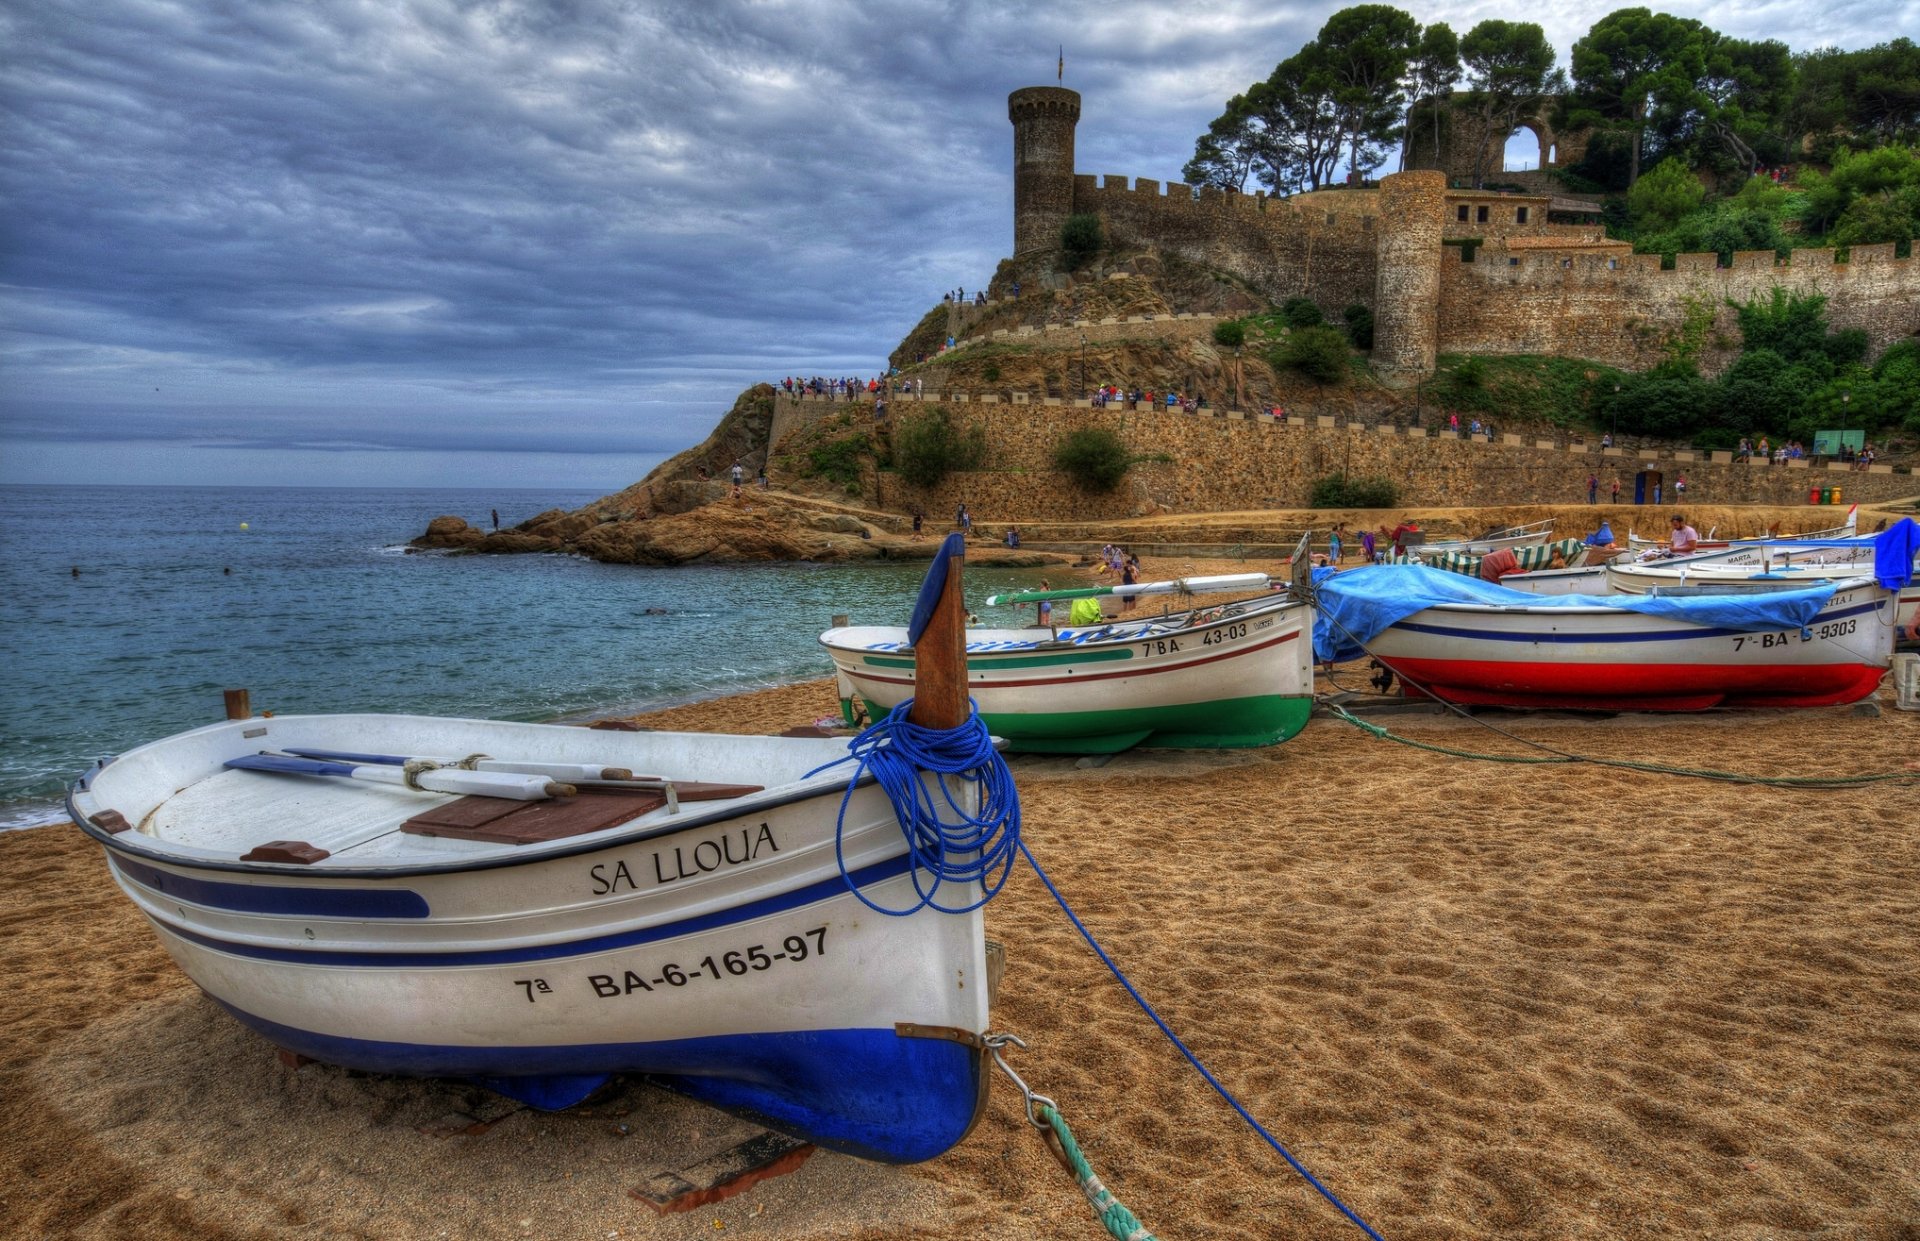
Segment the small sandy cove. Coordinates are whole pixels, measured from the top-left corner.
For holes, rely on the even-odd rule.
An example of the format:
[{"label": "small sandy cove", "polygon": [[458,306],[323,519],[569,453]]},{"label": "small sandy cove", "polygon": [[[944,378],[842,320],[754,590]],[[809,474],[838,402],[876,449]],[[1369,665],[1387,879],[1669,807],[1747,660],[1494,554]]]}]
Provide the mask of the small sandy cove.
[{"label": "small sandy cove", "polygon": [[[1215,754],[1136,752],[1088,769],[1066,759],[1015,758],[1028,842],[1068,899],[1148,999],[1260,1121],[1382,1236],[1402,1241],[1472,1238],[1920,1238],[1920,714],[1898,711],[1883,686],[1876,714],[1851,708],[1682,717],[1383,717],[1398,734],[1435,746],[1518,758],[1564,753],[1776,777],[1894,775],[1856,788],[1808,789],[1648,774],[1592,763],[1487,763],[1400,744],[1324,718],[1278,748]],[[1023,1118],[1019,1093],[996,1081],[987,1117],[958,1149],[924,1166],[891,1169],[828,1153],[718,1205],[658,1218],[627,1191],[750,1135],[743,1123],[638,1084],[563,1115],[522,1110],[473,1088],[286,1065],[182,978],[108,877],[98,848],[67,825],[0,834],[0,916],[7,974],[0,1032],[0,1236],[102,1238],[944,1238],[1097,1238],[1107,1235]],[[1016,1066],[1060,1107],[1105,1183],[1162,1239],[1361,1237],[1207,1088],[1092,955],[1024,865],[988,910],[988,934],[1008,947],[993,1025],[1029,1040]],[[835,711],[828,680],[643,716],[650,727],[770,733]],[[1335,681],[1362,690],[1364,671],[1350,666]]]}]

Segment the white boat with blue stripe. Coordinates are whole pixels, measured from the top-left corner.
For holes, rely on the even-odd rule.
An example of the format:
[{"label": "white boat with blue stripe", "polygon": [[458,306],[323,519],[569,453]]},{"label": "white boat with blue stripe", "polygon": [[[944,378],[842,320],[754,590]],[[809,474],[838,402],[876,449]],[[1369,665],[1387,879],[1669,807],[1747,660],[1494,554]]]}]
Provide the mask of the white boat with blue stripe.
[{"label": "white boat with blue stripe", "polygon": [[[395,715],[239,718],[145,745],[97,765],[69,790],[74,820],[105,849],[114,880],[148,918],[173,959],[212,999],[277,1045],[320,1061],[376,1072],[469,1078],[545,1107],[570,1106],[615,1073],[636,1074],[830,1149],[891,1163],[930,1159],[961,1140],[983,1109],[990,982],[980,907],[995,881],[965,868],[990,851],[979,831],[930,878],[924,833],[910,845],[897,811],[901,791],[851,762],[846,740],[605,731],[577,727]],[[983,785],[971,775],[912,771],[906,779],[944,785],[960,811],[980,810]]]}]

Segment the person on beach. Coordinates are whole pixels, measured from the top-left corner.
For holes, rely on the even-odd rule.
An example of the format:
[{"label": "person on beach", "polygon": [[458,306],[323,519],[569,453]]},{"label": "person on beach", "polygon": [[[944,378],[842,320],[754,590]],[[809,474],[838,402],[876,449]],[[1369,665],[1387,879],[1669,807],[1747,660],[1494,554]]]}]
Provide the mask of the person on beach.
[{"label": "person on beach", "polygon": [[1329,535],[1329,546],[1328,559],[1329,563],[1336,566],[1341,563],[1342,555],[1342,535],[1343,525],[1336,525]]},{"label": "person on beach", "polygon": [[[1042,627],[1052,627],[1053,608],[1052,600],[1042,599],[1037,603],[1037,624]],[[1042,578],[1039,584],[1040,591],[1046,591],[1051,589],[1050,580]]]},{"label": "person on beach", "polygon": [[922,529],[922,514],[919,510],[915,509],[912,515],[912,530],[913,536],[917,539],[921,537]]},{"label": "person on beach", "polygon": [[1619,498],[1621,486],[1620,480],[1617,476],[1612,482],[1611,487],[1611,502],[1616,505],[1619,503]]},{"label": "person on beach", "polygon": [[1364,530],[1360,536],[1364,563],[1376,563],[1376,541],[1374,533],[1370,530]]},{"label": "person on beach", "polygon": [[[1128,586],[1137,585],[1140,566],[1137,557],[1130,555],[1125,559],[1122,569],[1121,583]],[[1124,613],[1133,610],[1136,604],[1136,598],[1130,595],[1122,600],[1121,609]]]},{"label": "person on beach", "polygon": [[1687,523],[1683,515],[1675,513],[1670,520],[1672,528],[1669,554],[1673,556],[1688,555],[1696,551],[1699,540],[1697,530]]},{"label": "person on beach", "polygon": [[1590,473],[1587,483],[1588,503],[1590,505],[1596,503],[1597,498],[1598,482],[1597,475]]},{"label": "person on beach", "polygon": [[500,527],[500,519],[497,509],[490,510],[491,514],[492,526],[493,530],[498,531]]}]

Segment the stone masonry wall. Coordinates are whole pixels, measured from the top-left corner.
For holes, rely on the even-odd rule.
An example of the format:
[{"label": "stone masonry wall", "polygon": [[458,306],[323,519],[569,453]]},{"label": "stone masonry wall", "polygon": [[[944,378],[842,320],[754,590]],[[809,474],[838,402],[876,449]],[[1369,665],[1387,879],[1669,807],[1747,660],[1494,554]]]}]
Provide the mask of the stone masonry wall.
[{"label": "stone masonry wall", "polygon": [[1302,295],[1335,312],[1352,303],[1373,305],[1375,284],[1375,221],[1371,216],[1306,209],[1260,194],[1227,193],[1205,186],[1196,198],[1190,186],[1173,183],[1162,194],[1159,182],[1140,178],[1129,188],[1127,177],[1075,177],[1074,212],[1099,214],[1111,243],[1122,248],[1151,246],[1242,279],[1275,302]]},{"label": "stone masonry wall", "polygon": [[1467,264],[1451,251],[1441,268],[1440,351],[1452,353],[1559,354],[1639,369],[1660,361],[1664,343],[1680,328],[1689,300],[1713,308],[1715,316],[1702,368],[1713,373],[1732,360],[1740,339],[1734,306],[1779,286],[1794,292],[1825,294],[1830,327],[1864,329],[1876,354],[1894,341],[1920,333],[1920,262],[1894,258],[1892,244],[1852,247],[1849,263],[1836,263],[1834,250],[1792,250],[1789,263],[1777,265],[1773,251],[1737,252],[1730,267],[1719,267],[1715,255],[1679,255],[1674,270],[1661,270],[1659,257],[1512,253],[1490,242]]},{"label": "stone masonry wall", "polygon": [[[1847,499],[1868,502],[1920,494],[1920,477],[1881,466],[1870,472],[1805,466],[1780,467],[1709,460],[1697,453],[1528,444],[1512,436],[1495,445],[1450,434],[1420,435],[1323,419],[1282,423],[1266,417],[1196,416],[1152,410],[1093,409],[1084,405],[952,402],[946,406],[959,422],[985,422],[994,450],[987,470],[951,476],[935,489],[912,488],[890,472],[869,477],[867,498],[885,508],[943,516],[964,500],[979,518],[1010,522],[1120,518],[1161,510],[1186,513],[1306,507],[1314,481],[1333,472],[1392,479],[1406,506],[1483,506],[1528,503],[1569,503],[1584,499],[1587,476],[1598,475],[1603,495],[1615,476],[1630,497],[1637,470],[1659,471],[1669,489],[1676,476],[1687,476],[1690,503],[1804,503],[1811,488],[1839,485]],[[1137,463],[1113,494],[1089,496],[1051,466],[1051,454],[1062,435],[1086,425],[1110,428],[1138,455],[1169,459]],[[818,403],[819,414],[842,411],[847,406]],[[913,403],[899,399],[895,417],[907,414]]]}]

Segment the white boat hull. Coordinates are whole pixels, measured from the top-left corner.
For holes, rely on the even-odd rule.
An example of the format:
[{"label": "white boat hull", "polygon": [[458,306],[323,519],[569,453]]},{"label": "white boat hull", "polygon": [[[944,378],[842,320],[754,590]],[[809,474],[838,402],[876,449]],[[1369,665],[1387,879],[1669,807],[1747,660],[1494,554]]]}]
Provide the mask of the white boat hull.
[{"label": "white boat hull", "polygon": [[1425,608],[1387,627],[1370,641],[1370,651],[1416,689],[1462,704],[1620,710],[1696,710],[1719,706],[1774,707],[1830,705],[1858,700],[1873,692],[1891,661],[1894,593],[1862,580],[1843,585],[1805,630],[1770,633],[1740,633],[1661,616],[1598,606],[1558,608],[1452,603]]},{"label": "white boat hull", "polygon": [[[1202,748],[1269,745],[1296,734],[1311,711],[1312,676],[1309,607],[1274,597],[1162,618],[1121,619],[1093,628],[968,630],[968,688],[990,730],[1014,749],[1053,752],[1110,752],[1141,743]],[[889,711],[912,696],[913,660],[904,629],[887,625],[830,629],[821,638],[847,694],[857,695],[878,712]]]},{"label": "white boat hull", "polygon": [[[475,1078],[550,1106],[572,1102],[610,1072],[654,1074],[681,1091],[834,1149],[894,1163],[930,1158],[956,1143],[976,1119],[985,1088],[979,1043],[989,1015],[981,912],[886,917],[866,907],[849,886],[887,909],[915,904],[906,847],[890,803],[868,782],[846,804],[843,872],[835,857],[836,820],[850,765],[808,779],[803,773],[846,753],[840,741],[613,733],[535,725],[367,716],[279,718],[226,723],[131,751],[75,787],[72,810],[107,850],[116,881],[153,923],[167,951],[208,994],[277,1044],[317,1059],[371,1071]],[[453,799],[398,788],[220,770],[223,755],[300,745],[585,761],[768,786],[762,793],[653,811],[607,829],[544,843],[505,845],[402,833],[404,819]],[[309,865],[241,861],[249,847],[294,837],[327,852]],[[978,884],[942,890],[942,903],[959,906],[979,898]],[[91,820],[109,808],[137,826],[115,832]]]}]

